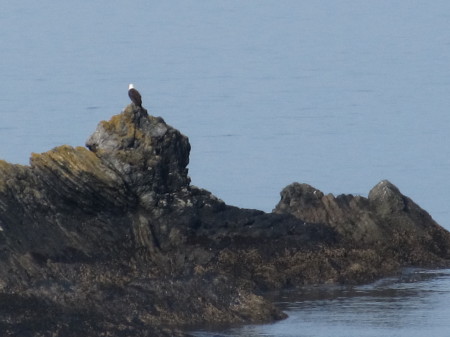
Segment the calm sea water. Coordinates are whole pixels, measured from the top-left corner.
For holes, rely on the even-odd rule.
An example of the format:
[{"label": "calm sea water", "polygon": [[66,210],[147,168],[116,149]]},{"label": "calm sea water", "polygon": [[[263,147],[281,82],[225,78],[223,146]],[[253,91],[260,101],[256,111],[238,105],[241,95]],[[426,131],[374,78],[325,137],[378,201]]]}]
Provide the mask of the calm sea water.
[{"label": "calm sea water", "polygon": [[[0,13],[0,158],[16,163],[27,164],[31,152],[44,152],[60,144],[83,145],[99,121],[118,113],[128,104],[127,87],[131,81],[143,94],[144,106],[189,136],[192,148],[189,170],[193,184],[210,190],[229,204],[269,211],[278,203],[280,190],[292,181],[306,182],[328,193],[349,193],[365,195],[379,180],[388,179],[429,212],[443,227],[450,228],[450,180],[448,176],[450,165],[448,129],[450,122],[450,1],[356,1],[247,0],[111,1],[102,0],[75,2],[40,0],[3,1]],[[362,303],[333,301],[327,306],[314,301],[308,304],[326,312],[345,313],[344,307]],[[316,324],[312,310],[309,325],[302,320],[296,322],[305,336],[316,336],[312,329]],[[270,336],[283,336],[282,330],[291,319],[279,325],[265,326]],[[421,320],[407,304],[397,308],[399,315],[412,315],[411,321]],[[356,295],[355,300],[364,301],[367,297]],[[399,318],[391,314],[392,323],[396,324]],[[440,282],[450,284],[447,278],[439,278]],[[404,301],[417,301],[413,295]],[[362,326],[359,336],[367,332]]]},{"label": "calm sea water", "polygon": [[290,314],[288,319],[270,325],[252,325],[220,331],[197,331],[192,334],[198,337],[352,337],[378,337],[382,336],[397,337],[421,337],[425,336],[442,337],[448,337],[450,333],[448,302],[450,294],[450,270],[431,271],[423,270],[408,270],[399,278],[384,279],[370,285],[354,287],[343,287],[329,286],[306,288],[300,291],[286,292],[280,295],[278,305]]}]

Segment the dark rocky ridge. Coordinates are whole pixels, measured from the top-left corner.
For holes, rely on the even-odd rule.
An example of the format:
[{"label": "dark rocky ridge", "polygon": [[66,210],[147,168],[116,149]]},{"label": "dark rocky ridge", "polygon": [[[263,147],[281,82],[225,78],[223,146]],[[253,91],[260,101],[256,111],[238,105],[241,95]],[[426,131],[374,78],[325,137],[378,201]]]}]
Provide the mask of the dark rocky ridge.
[{"label": "dark rocky ridge", "polygon": [[206,191],[190,185],[187,168],[190,146],[187,137],[162,121],[131,105],[108,122],[101,122],[85,147],[61,146],[42,154],[33,154],[29,166],[13,165],[0,160],[0,331],[2,336],[165,336],[183,335],[180,329],[189,324],[259,322],[283,318],[283,314],[259,294],[266,290],[328,282],[366,282],[395,272],[405,266],[441,267],[450,265],[450,234],[434,222],[430,216],[389,182],[383,181],[373,188],[368,198],[348,195],[337,196],[326,195],[310,186],[296,183],[284,188],[280,202],[272,214],[229,206]]}]

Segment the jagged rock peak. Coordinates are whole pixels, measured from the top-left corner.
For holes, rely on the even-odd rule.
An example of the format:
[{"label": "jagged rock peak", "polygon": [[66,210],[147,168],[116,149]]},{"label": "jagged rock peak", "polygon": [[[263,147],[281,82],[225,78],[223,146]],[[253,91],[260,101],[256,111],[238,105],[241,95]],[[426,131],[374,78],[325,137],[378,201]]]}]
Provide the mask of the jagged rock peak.
[{"label": "jagged rock peak", "polygon": [[286,187],[280,192],[281,200],[277,207],[285,208],[290,207],[303,207],[308,206],[309,208],[311,204],[315,204],[320,203],[324,195],[324,193],[310,185],[303,183],[292,183]]},{"label": "jagged rock peak", "polygon": [[407,199],[403,196],[398,188],[387,180],[381,180],[369,193],[368,198],[371,204],[381,210],[389,214],[390,213],[404,210],[407,203]]},{"label": "jagged rock peak", "polygon": [[[361,196],[341,195],[335,197],[331,194],[325,195],[320,191],[306,184],[293,183],[284,188],[281,193],[281,199],[273,212],[281,214],[290,214],[307,222],[325,224],[331,226],[347,240],[357,244],[367,245],[386,241],[386,238],[391,238],[396,235],[413,240],[421,238],[424,251],[430,250],[427,245],[432,245],[432,235],[443,235],[447,238],[449,237],[433,220],[429,214],[406,196],[402,194],[398,188],[387,180],[383,180],[373,187],[367,198]],[[446,251],[448,244],[442,249]]]},{"label": "jagged rock peak", "polygon": [[[408,198],[403,195],[397,187],[387,180],[382,180],[372,188],[368,195],[368,199],[360,196],[346,195],[340,195],[335,197],[331,194],[326,195],[321,191],[305,183],[293,183],[285,187],[280,193],[281,199],[274,210],[275,212],[280,213],[286,212],[290,213],[297,212],[304,212],[309,209],[313,209],[316,211],[321,208],[328,208],[331,201],[338,201],[342,204],[343,203],[351,204],[355,198],[359,202],[364,201],[367,207],[369,204],[375,208],[389,207],[390,211],[403,210],[407,202]],[[309,221],[313,221],[311,218]]]},{"label": "jagged rock peak", "polygon": [[86,146],[111,168],[120,174],[129,188],[136,193],[141,203],[145,206],[152,206],[158,194],[178,192],[188,187],[190,182],[187,166],[189,162],[190,145],[187,137],[183,135],[177,130],[166,124],[162,118],[150,116],[145,109],[136,107],[130,103],[121,114],[114,116],[108,121],[103,121],[99,123],[96,130],[86,142]]}]

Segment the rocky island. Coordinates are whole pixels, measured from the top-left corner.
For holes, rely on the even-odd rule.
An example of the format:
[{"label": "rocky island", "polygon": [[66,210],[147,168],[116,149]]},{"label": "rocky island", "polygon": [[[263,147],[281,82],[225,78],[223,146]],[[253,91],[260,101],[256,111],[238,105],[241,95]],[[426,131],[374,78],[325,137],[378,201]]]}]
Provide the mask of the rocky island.
[{"label": "rocky island", "polygon": [[131,104],[120,114],[100,123],[84,147],[59,146],[45,153],[32,155],[29,167],[0,161],[0,329],[1,336],[185,336],[189,326],[207,323],[227,324],[272,321],[286,316],[264,297],[264,291],[324,283],[361,283],[392,274],[407,266],[442,267],[450,265],[450,233],[434,222],[431,216],[387,181],[379,182],[366,197],[347,195],[328,195],[306,184],[293,183],[282,190],[280,202],[271,213],[229,206],[207,191],[191,185],[187,168],[190,150],[188,138],[159,118],[151,116],[146,111]]}]

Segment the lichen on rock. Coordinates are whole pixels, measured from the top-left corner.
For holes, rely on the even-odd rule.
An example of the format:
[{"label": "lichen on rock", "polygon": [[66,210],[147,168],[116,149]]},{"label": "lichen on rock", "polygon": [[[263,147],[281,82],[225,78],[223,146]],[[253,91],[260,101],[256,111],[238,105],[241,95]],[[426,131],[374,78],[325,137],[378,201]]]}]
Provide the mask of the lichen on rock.
[{"label": "lichen on rock", "polygon": [[94,134],[88,139],[86,146],[100,158],[112,169],[121,174],[125,183],[131,192],[135,193],[141,205],[150,208],[158,204],[158,195],[177,192],[188,186],[190,182],[187,167],[189,160],[190,145],[187,137],[183,135],[177,130],[166,124],[163,119],[150,116],[144,108],[135,110],[133,105],[129,105],[120,115],[114,117],[108,122],[104,121],[100,122]]}]

